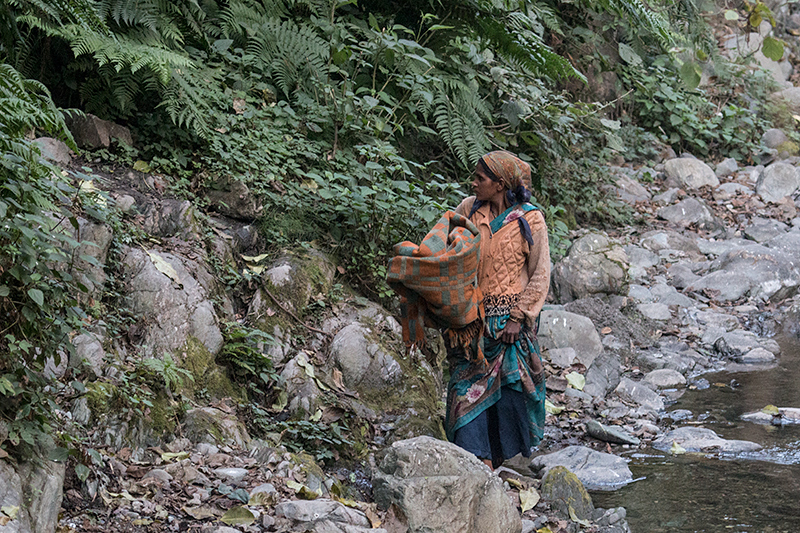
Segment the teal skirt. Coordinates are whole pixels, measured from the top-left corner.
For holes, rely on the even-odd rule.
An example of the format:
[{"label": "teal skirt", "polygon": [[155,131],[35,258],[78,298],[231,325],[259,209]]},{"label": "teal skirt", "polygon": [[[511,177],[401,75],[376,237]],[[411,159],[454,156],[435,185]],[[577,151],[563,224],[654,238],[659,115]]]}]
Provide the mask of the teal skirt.
[{"label": "teal skirt", "polygon": [[[541,358],[536,333],[523,325],[518,341],[510,345],[498,339],[508,319],[508,315],[487,317],[486,328],[488,335],[473,341],[467,350],[460,346],[448,346],[448,360],[450,368],[450,380],[448,384],[445,428],[448,439],[483,459],[491,459],[497,465],[519,453],[529,457],[531,447],[538,445],[543,436],[545,413],[545,386],[543,372],[534,375],[532,368],[541,368]],[[476,361],[477,342],[482,342],[486,364]]]}]

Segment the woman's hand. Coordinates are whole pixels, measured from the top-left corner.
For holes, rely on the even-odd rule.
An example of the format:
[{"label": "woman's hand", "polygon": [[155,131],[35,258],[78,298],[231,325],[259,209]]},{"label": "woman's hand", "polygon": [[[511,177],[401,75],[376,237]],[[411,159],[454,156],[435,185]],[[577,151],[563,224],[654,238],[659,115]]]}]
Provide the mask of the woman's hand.
[{"label": "woman's hand", "polygon": [[520,331],[522,326],[521,323],[510,320],[508,320],[500,336],[500,340],[504,343],[511,344],[515,343],[518,340]]}]

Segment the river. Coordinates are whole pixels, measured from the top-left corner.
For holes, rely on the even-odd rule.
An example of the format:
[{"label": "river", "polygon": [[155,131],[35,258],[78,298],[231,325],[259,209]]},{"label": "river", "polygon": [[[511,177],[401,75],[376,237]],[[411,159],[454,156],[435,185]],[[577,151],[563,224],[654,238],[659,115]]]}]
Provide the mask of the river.
[{"label": "river", "polygon": [[769,370],[750,372],[721,372],[702,376],[710,386],[688,391],[666,411],[688,408],[693,414],[692,418],[674,425],[699,424],[713,430],[724,438],[748,440],[761,444],[764,450],[744,456],[709,457],[699,454],[672,455],[652,449],[637,450],[627,455],[634,478],[639,480],[618,491],[592,493],[595,505],[604,508],[622,506],[628,510],[627,517],[633,533],[721,532],[744,533],[800,532],[800,425],[767,426],[741,421],[740,415],[759,410],[768,405],[783,407],[800,407],[800,343],[793,341],[779,340],[782,350],[778,366]]}]

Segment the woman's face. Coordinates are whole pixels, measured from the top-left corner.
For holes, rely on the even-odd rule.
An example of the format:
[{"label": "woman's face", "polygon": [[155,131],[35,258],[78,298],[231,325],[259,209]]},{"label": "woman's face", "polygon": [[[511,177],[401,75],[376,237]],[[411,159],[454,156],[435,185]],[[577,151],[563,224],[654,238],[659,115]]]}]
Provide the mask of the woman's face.
[{"label": "woman's face", "polygon": [[473,192],[476,197],[476,200],[484,201],[489,201],[497,194],[502,191],[502,184],[494,181],[478,166],[473,176],[472,187]]}]

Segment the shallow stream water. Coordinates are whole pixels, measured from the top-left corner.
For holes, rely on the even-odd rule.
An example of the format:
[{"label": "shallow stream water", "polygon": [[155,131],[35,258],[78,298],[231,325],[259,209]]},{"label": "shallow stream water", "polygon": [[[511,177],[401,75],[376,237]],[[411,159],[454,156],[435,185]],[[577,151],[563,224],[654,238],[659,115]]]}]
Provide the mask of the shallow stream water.
[{"label": "shallow stream water", "polygon": [[709,457],[699,454],[672,455],[652,449],[637,450],[628,455],[633,476],[641,479],[616,492],[593,492],[592,496],[596,506],[605,508],[623,505],[628,511],[627,517],[633,533],[714,532],[792,532],[800,532],[800,425],[767,426],[741,421],[740,416],[771,404],[780,407],[800,407],[800,341],[778,339],[782,349],[778,366],[772,369],[752,372],[723,372],[701,376],[711,384],[708,388],[688,391],[666,411],[689,409],[694,416],[674,426],[698,424],[715,431],[724,438],[748,440],[761,444],[764,450],[752,454],[724,457]]}]

